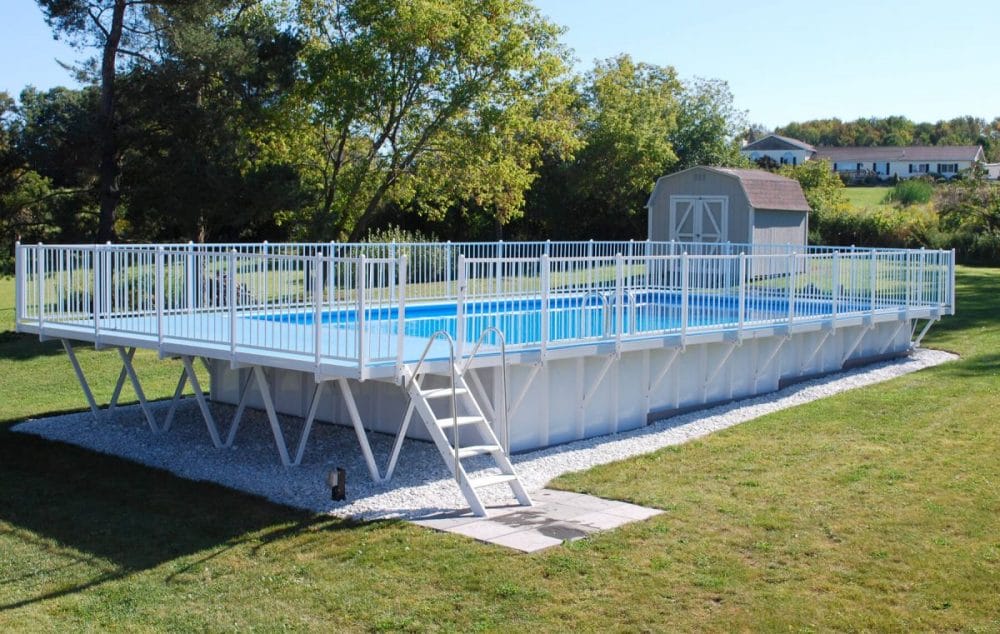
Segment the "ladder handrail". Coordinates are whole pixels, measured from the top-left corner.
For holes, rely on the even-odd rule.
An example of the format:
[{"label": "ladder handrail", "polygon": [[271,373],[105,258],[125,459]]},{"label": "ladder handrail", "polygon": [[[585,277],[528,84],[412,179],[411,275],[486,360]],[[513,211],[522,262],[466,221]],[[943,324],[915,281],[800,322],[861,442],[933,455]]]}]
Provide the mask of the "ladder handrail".
[{"label": "ladder handrail", "polygon": [[[461,470],[459,464],[460,437],[457,410],[455,349],[454,340],[448,332],[442,329],[435,332],[430,336],[422,354],[410,378],[411,382],[415,382],[421,367],[436,338],[443,337],[449,346],[449,364],[451,376],[451,414],[453,425],[453,444],[455,465],[453,469],[456,481],[461,486]],[[418,390],[421,384],[416,383]]]},{"label": "ladder handrail", "polygon": [[474,357],[476,356],[488,333],[494,332],[499,340],[501,360],[501,388],[502,396],[500,402],[502,406],[499,417],[503,432],[503,442],[502,447],[505,453],[509,454],[509,426],[508,411],[509,407],[507,387],[507,378],[506,345],[504,333],[497,326],[487,326],[481,333],[479,338],[458,374],[462,378],[468,370]]}]

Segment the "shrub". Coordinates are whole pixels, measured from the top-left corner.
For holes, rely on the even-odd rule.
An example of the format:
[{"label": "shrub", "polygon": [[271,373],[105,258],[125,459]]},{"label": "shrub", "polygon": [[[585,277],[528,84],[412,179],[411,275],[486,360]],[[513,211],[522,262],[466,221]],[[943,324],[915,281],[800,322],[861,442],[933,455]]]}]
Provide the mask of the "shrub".
[{"label": "shrub", "polygon": [[928,203],[931,199],[934,193],[934,187],[930,182],[920,179],[911,179],[898,182],[886,197],[886,202],[895,202],[905,207],[911,205]]},{"label": "shrub", "polygon": [[[424,281],[438,281],[446,279],[449,268],[454,263],[449,263],[445,250],[437,248],[398,246],[392,254],[396,256],[407,255],[407,277],[409,282]],[[433,243],[438,242],[437,236],[424,234],[419,231],[405,229],[391,224],[382,229],[370,231],[363,242],[370,244],[378,244]],[[388,253],[383,249],[374,249],[368,255],[375,257],[385,257]]]}]

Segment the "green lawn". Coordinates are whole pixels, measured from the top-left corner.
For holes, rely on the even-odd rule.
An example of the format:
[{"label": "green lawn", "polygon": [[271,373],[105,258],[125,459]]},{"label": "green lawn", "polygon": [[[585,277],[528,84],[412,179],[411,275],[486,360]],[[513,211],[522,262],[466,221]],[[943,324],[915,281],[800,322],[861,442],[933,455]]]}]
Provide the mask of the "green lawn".
[{"label": "green lawn", "polygon": [[[0,630],[381,630],[630,631],[751,630],[1000,630],[1000,343],[1000,269],[959,269],[959,315],[936,325],[926,343],[961,353],[962,360],[758,419],[693,443],[560,479],[555,485],[663,508],[662,516],[534,555],[526,555],[393,521],[358,525],[287,509],[216,486],[184,480],[118,459],[9,432],[10,423],[25,417],[84,405],[66,359],[54,346],[11,334],[11,284],[0,285],[0,398],[0,571]],[[144,354],[137,364],[153,396],[167,396],[178,369]],[[116,372],[111,352],[81,354],[106,401]]]},{"label": "green lawn", "polygon": [[858,186],[856,187],[848,187],[843,190],[847,199],[855,210],[862,210],[868,208],[874,208],[880,206],[884,203],[886,195],[894,188],[887,186]]}]

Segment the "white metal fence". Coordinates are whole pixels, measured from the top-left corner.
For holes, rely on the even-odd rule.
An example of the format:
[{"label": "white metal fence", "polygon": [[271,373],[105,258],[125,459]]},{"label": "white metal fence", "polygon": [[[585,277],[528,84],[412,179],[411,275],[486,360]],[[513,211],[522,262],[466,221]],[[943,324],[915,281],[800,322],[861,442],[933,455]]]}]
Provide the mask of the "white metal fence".
[{"label": "white metal fence", "polygon": [[[20,329],[97,341],[110,334],[134,337],[136,345],[161,348],[166,343],[185,342],[203,346],[219,355],[251,352],[311,359],[317,367],[330,364],[360,368],[415,361],[407,343],[445,325],[455,334],[459,352],[490,325],[504,331],[510,350],[542,350],[594,341],[620,342],[642,337],[724,330],[741,335],[749,328],[880,314],[906,319],[954,312],[954,253],[947,251],[701,243],[587,242],[340,244],[17,245],[16,252],[16,320]],[[455,306],[441,315],[417,316],[416,308],[436,302]]]}]

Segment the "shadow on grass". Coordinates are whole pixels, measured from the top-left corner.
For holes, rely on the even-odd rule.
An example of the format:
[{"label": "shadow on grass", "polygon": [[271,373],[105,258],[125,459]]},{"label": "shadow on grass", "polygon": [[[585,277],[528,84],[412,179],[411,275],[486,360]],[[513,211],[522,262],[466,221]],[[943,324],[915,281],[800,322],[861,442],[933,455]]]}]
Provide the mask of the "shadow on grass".
[{"label": "shadow on grass", "polygon": [[0,332],[0,359],[5,359],[15,361],[27,360],[39,357],[63,354],[63,349],[59,341],[51,341],[41,342],[35,334],[19,333],[9,330]]},{"label": "shadow on grass", "polygon": [[210,483],[187,481],[168,473],[73,446],[0,429],[0,520],[12,526],[18,540],[37,544],[38,551],[53,550],[50,540],[58,544],[59,553],[29,571],[14,571],[0,579],[0,586],[16,584],[78,566],[90,569],[88,578],[0,605],[0,612],[62,596],[73,594],[180,557],[206,553],[172,574],[174,576],[247,542],[264,545],[309,529],[348,530],[357,524],[299,511]]}]

